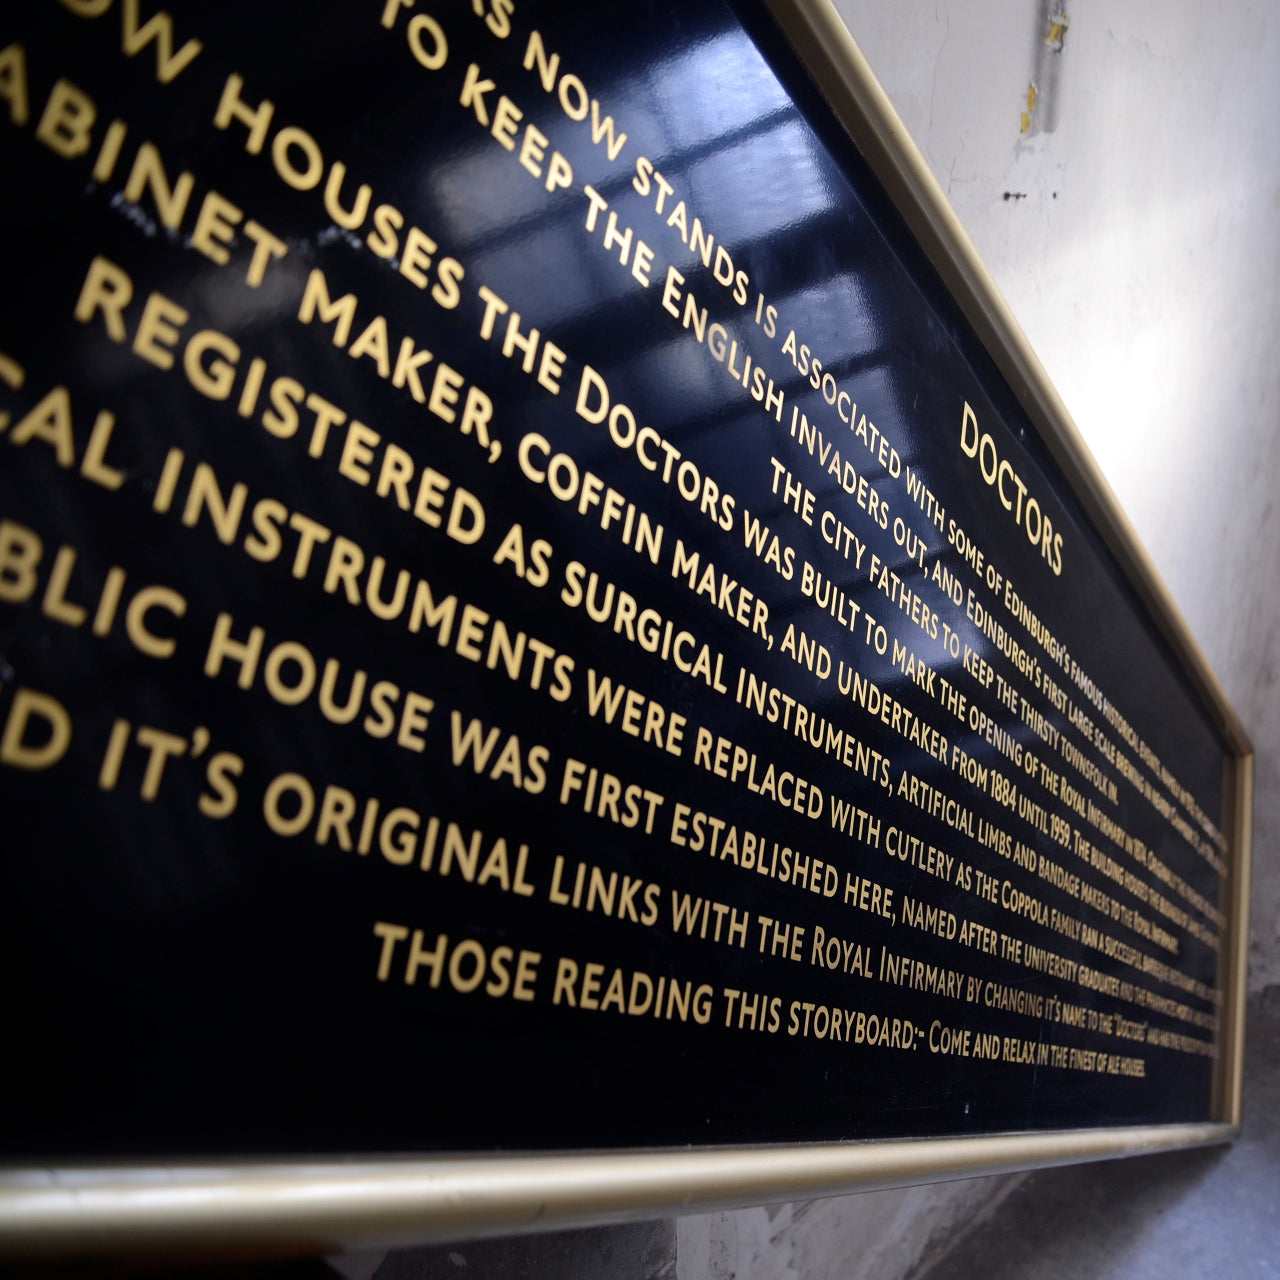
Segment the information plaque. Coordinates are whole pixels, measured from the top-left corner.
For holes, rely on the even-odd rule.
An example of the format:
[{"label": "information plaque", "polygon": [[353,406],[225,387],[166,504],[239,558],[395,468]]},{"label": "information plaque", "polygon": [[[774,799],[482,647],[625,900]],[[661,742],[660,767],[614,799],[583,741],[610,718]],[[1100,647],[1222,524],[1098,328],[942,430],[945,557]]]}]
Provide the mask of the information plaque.
[{"label": "information plaque", "polygon": [[407,1237],[822,1190],[1228,1137],[1236,1123],[1250,748],[1039,374],[832,14],[818,6],[383,0],[348,5],[65,0],[8,12],[0,39],[5,268],[0,340],[0,760],[8,1091],[0,1204],[7,1247],[217,1231],[300,1237],[297,1204],[327,1185],[339,1240],[394,1222]]}]

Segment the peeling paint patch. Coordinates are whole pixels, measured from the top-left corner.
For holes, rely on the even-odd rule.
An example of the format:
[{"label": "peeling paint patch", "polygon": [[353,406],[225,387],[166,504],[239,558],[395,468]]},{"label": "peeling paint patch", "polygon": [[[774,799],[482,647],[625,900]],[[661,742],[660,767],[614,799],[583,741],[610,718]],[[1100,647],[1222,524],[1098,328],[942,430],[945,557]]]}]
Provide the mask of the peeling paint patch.
[{"label": "peeling paint patch", "polygon": [[1027,135],[1030,131],[1038,96],[1037,86],[1033,82],[1028,84],[1026,96],[1026,110],[1020,115],[1020,132]]}]

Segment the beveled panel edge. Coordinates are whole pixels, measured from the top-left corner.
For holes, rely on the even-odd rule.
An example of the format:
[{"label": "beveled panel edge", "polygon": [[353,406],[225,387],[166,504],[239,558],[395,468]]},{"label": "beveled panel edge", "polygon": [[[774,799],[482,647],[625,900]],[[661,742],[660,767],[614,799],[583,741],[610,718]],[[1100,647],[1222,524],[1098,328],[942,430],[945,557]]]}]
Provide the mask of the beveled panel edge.
[{"label": "beveled panel edge", "polygon": [[1242,1122],[1246,1008],[1248,993],[1248,958],[1255,758],[1251,753],[1238,759],[1224,762],[1224,792],[1232,799],[1230,838],[1232,877],[1229,887],[1228,910],[1228,927],[1223,939],[1222,970],[1223,1002],[1221,1014],[1223,1025],[1217,1096],[1217,1116],[1224,1122],[1238,1127]]},{"label": "beveled panel edge", "polygon": [[563,1229],[966,1178],[1225,1142],[1238,1136],[1234,1125],[1205,1124],[860,1143],[397,1160],[260,1162],[0,1170],[0,1256],[103,1258],[179,1251],[185,1257],[246,1253],[311,1254]]}]

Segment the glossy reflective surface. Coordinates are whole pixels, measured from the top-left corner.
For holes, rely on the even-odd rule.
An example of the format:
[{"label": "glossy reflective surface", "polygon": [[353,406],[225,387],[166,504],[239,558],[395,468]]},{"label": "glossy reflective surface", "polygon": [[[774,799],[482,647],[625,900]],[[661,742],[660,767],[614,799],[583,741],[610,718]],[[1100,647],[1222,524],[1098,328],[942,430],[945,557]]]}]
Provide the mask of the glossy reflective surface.
[{"label": "glossy reflective surface", "polygon": [[[1097,730],[1138,759],[1071,665],[1086,672],[1212,821],[1221,824],[1220,744],[1004,385],[852,150],[827,121],[762,13],[701,6],[438,15],[257,6],[184,6],[170,56],[197,32],[201,49],[161,84],[153,45],[122,53],[120,15],[18,17],[30,109],[0,134],[16,194],[4,216],[10,255],[0,349],[18,361],[0,487],[13,534],[0,621],[7,716],[23,687],[59,700],[74,723],[64,756],[43,767],[39,703],[0,774],[5,820],[6,1023],[17,1030],[20,1106],[4,1142],[13,1155],[561,1148],[962,1134],[1207,1119],[1211,1057],[1146,1041],[1148,1025],[1207,1045],[1216,952],[1184,928],[1164,947],[1133,923],[1135,911],[1167,933],[1153,890],[1211,935],[1221,890],[1206,832],[1146,761],[1126,772],[1097,746]],[[1115,1057],[1116,1070],[1043,1062],[1040,1044]],[[59,77],[93,101],[93,122],[57,97]],[[1100,1031],[1095,1020],[1119,1012],[1143,1032]],[[1005,581],[1044,626],[1017,622]],[[1145,1006],[1117,996],[1122,981],[1151,993]]]}]

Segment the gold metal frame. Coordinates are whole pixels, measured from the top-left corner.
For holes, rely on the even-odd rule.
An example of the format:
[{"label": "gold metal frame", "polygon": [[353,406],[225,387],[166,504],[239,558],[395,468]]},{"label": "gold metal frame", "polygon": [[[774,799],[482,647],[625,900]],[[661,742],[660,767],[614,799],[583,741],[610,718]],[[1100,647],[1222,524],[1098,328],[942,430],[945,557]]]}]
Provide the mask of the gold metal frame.
[{"label": "gold metal frame", "polygon": [[1230,746],[1223,773],[1231,889],[1221,974],[1223,1043],[1211,1123],[922,1140],[594,1153],[333,1161],[239,1161],[175,1166],[141,1163],[108,1167],[0,1170],[0,1256],[113,1256],[145,1252],[312,1253],[568,1227],[955,1179],[1230,1141],[1238,1135],[1241,1117],[1253,776],[1253,749],[1225,695],[1054,388],[923,159],[829,0],[768,0],[775,17],[842,124],[869,162],[1069,478],[1091,519],[1117,557]]},{"label": "gold metal frame", "polygon": [[978,1138],[641,1152],[335,1163],[246,1163],[179,1168],[153,1166],[9,1174],[0,1183],[0,1241],[8,1252],[28,1256],[60,1254],[110,1256],[128,1252],[333,1252],[341,1248],[448,1240],[651,1218],[687,1212],[948,1180],[1224,1141],[1235,1135],[1228,1124],[1144,1129],[1135,1128]]}]

